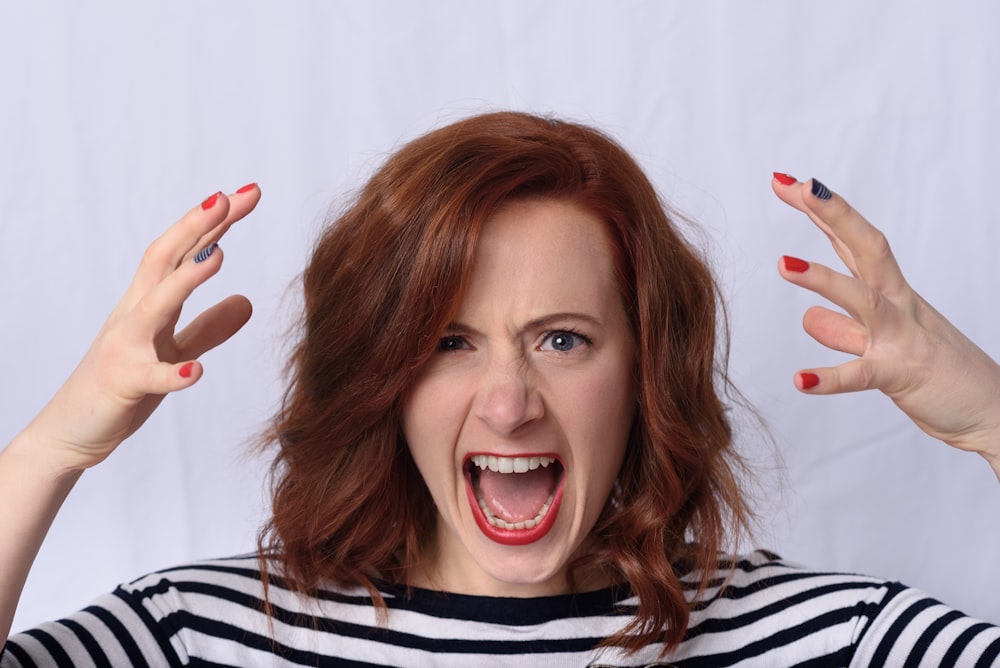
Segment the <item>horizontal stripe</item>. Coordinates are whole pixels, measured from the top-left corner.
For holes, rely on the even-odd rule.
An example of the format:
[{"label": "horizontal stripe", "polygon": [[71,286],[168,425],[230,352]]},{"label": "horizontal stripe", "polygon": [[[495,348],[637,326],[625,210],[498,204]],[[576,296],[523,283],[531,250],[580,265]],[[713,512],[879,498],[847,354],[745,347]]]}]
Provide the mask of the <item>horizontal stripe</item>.
[{"label": "horizontal stripe", "polygon": [[[379,584],[390,612],[380,626],[368,593],[362,588],[325,587],[312,598],[303,598],[281,578],[277,566],[268,567],[272,617],[266,616],[259,564],[252,555],[175,567],[139,578],[66,620],[12,637],[0,666],[56,665],[189,665],[210,668],[246,665],[295,665],[398,666],[435,664],[440,666],[545,664],[546,668],[586,665],[648,665],[665,662],[683,668],[731,665],[742,661],[756,665],[886,665],[994,665],[1000,655],[1000,630],[955,611],[916,591],[895,583],[859,576],[812,571],[783,561],[768,552],[757,552],[720,562],[707,596],[692,605],[691,624],[680,647],[664,659],[655,644],[629,656],[619,648],[596,648],[602,639],[627,625],[638,604],[628,588],[620,587],[575,595],[527,599],[468,596]],[[690,595],[700,578],[698,573],[685,573],[682,580]]]}]

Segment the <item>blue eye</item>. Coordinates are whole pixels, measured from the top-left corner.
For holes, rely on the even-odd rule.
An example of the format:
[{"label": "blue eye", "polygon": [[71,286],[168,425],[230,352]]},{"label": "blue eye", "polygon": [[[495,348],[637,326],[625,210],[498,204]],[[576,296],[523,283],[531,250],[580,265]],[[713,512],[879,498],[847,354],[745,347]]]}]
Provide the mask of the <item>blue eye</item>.
[{"label": "blue eye", "polygon": [[568,352],[583,344],[587,344],[591,342],[587,337],[570,331],[562,330],[558,330],[550,333],[546,336],[542,344],[541,349],[546,350],[552,350],[558,352]]},{"label": "blue eye", "polygon": [[465,340],[460,336],[452,335],[442,337],[439,343],[438,351],[446,352],[455,351],[463,349],[467,347]]}]

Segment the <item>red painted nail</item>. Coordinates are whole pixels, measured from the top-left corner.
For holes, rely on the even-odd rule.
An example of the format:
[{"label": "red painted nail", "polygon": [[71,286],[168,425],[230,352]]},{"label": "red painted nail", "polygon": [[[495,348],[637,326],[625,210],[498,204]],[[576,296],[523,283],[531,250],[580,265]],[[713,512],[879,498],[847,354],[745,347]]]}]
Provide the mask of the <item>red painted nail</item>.
[{"label": "red painted nail", "polygon": [[194,365],[194,362],[188,362],[182,366],[179,370],[179,375],[183,378],[188,378],[191,376]]},{"label": "red painted nail", "polygon": [[803,273],[809,269],[809,263],[801,259],[790,256],[783,256],[782,260],[786,270],[798,273]]},{"label": "red painted nail", "polygon": [[201,207],[203,210],[207,210],[213,207],[216,203],[221,192],[217,192],[207,198],[201,203]]},{"label": "red painted nail", "polygon": [[255,183],[250,183],[240,188],[235,192],[238,194],[242,194],[251,191],[257,187],[256,181]]},{"label": "red painted nail", "polygon": [[773,177],[777,180],[782,184],[787,186],[795,184],[797,182],[796,178],[792,176],[785,173],[777,172],[773,172]]},{"label": "red painted nail", "polygon": [[816,374],[807,372],[799,373],[802,389],[807,390],[819,385],[819,378]]}]

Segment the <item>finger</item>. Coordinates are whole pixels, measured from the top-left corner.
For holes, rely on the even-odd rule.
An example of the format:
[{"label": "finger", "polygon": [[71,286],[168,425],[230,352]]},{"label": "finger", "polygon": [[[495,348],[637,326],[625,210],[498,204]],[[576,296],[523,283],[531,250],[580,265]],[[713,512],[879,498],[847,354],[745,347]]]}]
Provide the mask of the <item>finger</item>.
[{"label": "finger", "polygon": [[193,258],[185,262],[177,269],[157,284],[138,300],[132,312],[138,316],[129,322],[133,335],[143,340],[158,339],[163,331],[172,337],[172,329],[178,317],[183,304],[196,288],[218,272],[222,265],[223,255],[222,248],[215,244],[203,249]]},{"label": "finger", "polygon": [[167,275],[204,248],[219,240],[232,224],[246,216],[256,205],[260,198],[260,192],[256,184],[248,184],[229,197],[219,192],[211,195],[189,211],[149,246],[143,256],[140,266],[124,300],[128,304],[132,304]]},{"label": "finger", "polygon": [[191,209],[152,243],[144,252],[135,283],[141,286],[150,287],[176,268],[183,258],[197,243],[200,239],[225,220],[229,212],[230,201],[222,192],[216,192]]},{"label": "finger", "polygon": [[170,363],[162,362],[145,367],[147,377],[142,385],[143,391],[141,396],[152,395],[163,395],[184,389],[196,383],[203,376],[203,368],[200,362],[193,359],[176,363]]},{"label": "finger", "polygon": [[876,388],[877,379],[875,371],[876,367],[864,358],[857,358],[834,367],[816,368],[799,371],[795,377],[794,383],[799,390],[811,394],[826,395],[861,391]]},{"label": "finger", "polygon": [[803,327],[807,333],[819,343],[831,349],[858,356],[863,355],[869,346],[869,338],[867,330],[853,319],[843,314],[819,306],[815,306],[808,309],[803,317]]},{"label": "finger", "polygon": [[210,308],[197,317],[175,337],[179,355],[183,359],[194,359],[224,342],[236,333],[249,319],[252,313],[252,307],[248,299],[240,295],[233,295]]},{"label": "finger", "polygon": [[[254,209],[260,198],[260,190],[256,183],[250,183],[228,196],[219,192],[209,197],[196,207],[176,225],[170,228],[161,238],[167,247],[173,251],[169,257],[171,266],[175,267],[198,252],[198,250],[220,240],[224,234],[234,223],[243,218]],[[192,214],[196,219],[201,213],[215,213],[203,218],[212,223],[207,226],[203,223],[193,227],[185,227],[186,218]]]},{"label": "finger", "polygon": [[[884,234],[872,225],[843,199],[816,179],[811,179],[809,183],[789,186],[788,199],[782,196],[783,188],[779,182],[774,189],[782,199],[803,211],[833,240],[840,240],[852,260],[848,265],[860,277],[877,289],[890,295],[900,294],[908,288]],[[835,247],[843,259],[844,255],[835,241]]]},{"label": "finger", "polygon": [[250,183],[240,188],[228,197],[230,205],[229,212],[222,222],[201,237],[182,258],[182,262],[193,257],[199,249],[207,247],[214,243],[218,243],[233,224],[239,221],[251,212],[259,202],[261,195],[259,187],[256,183]]},{"label": "finger", "polygon": [[772,189],[779,198],[787,204],[807,215],[810,219],[829,239],[835,251],[853,275],[858,276],[859,274],[852,252],[847,246],[822,219],[816,216],[806,205],[804,198],[809,191],[808,184],[798,182],[795,178],[783,173],[775,172],[771,181]]},{"label": "finger", "polygon": [[[176,362],[159,362],[151,364],[137,364],[132,366],[117,385],[116,391],[122,399],[134,402],[144,401],[154,397],[161,397],[167,394],[187,388],[197,382],[203,374],[203,368],[197,360],[184,360]],[[156,407],[158,400],[150,408],[150,412]]]},{"label": "finger", "polygon": [[885,235],[868,221],[842,198],[828,189],[816,179],[812,179],[809,193],[803,195],[803,200],[809,211],[811,219],[817,219],[826,224],[836,238],[840,239],[849,249],[860,277],[877,290],[889,295],[898,295],[909,289],[901,272]]},{"label": "finger", "polygon": [[871,325],[877,318],[883,304],[883,296],[863,281],[837,272],[819,263],[811,263],[789,256],[783,256],[779,262],[779,272],[785,280],[816,293],[837,305],[863,324]]}]

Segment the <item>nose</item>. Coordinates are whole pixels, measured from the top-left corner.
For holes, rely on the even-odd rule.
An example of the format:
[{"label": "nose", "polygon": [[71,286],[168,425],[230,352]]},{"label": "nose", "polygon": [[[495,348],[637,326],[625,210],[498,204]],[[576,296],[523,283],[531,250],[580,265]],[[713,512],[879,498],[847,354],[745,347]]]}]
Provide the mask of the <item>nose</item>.
[{"label": "nose", "polygon": [[495,360],[487,368],[480,393],[478,410],[479,416],[496,434],[508,437],[518,430],[541,417],[544,413],[544,405],[531,376],[531,368],[521,360]]}]

